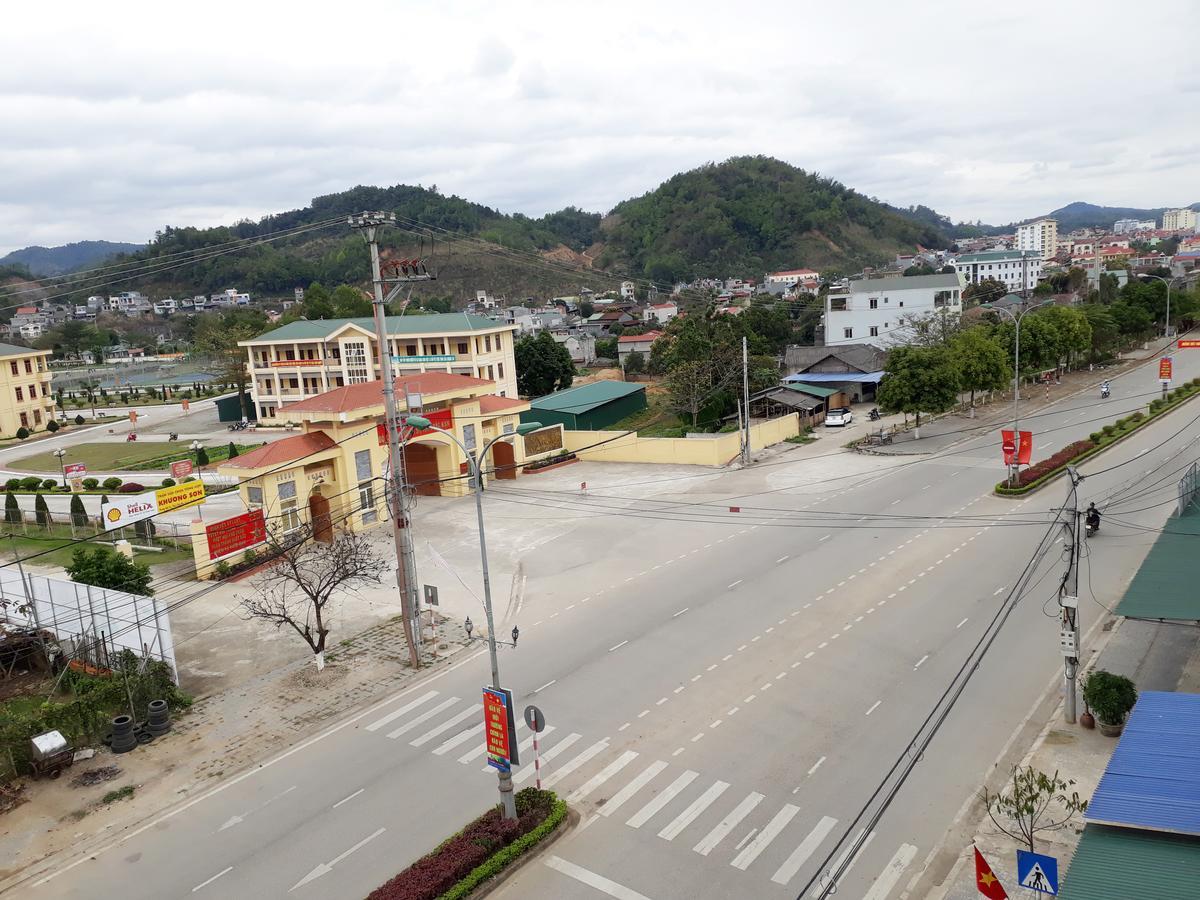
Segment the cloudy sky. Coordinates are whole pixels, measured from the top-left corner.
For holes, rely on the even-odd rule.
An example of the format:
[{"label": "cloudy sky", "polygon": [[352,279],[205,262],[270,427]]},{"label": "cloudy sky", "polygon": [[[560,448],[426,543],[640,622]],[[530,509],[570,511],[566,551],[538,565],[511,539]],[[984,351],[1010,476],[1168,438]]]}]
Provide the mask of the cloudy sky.
[{"label": "cloudy sky", "polygon": [[208,2],[202,5],[60,2],[7,4],[0,41],[0,252],[31,244],[53,245],[81,239],[146,240],[162,225],[216,224],[302,206],[312,197],[360,184],[420,183],[500,208],[536,215],[572,204],[597,212],[650,189],[676,172],[743,153],[772,155],[898,205],[923,203],[955,218],[1001,223],[1046,212],[1071,201],[1152,207],[1200,201],[1200,57],[1194,41],[1195,0],[1156,3],[1152,11],[1108,0],[996,4],[863,2],[550,2],[383,4]]}]

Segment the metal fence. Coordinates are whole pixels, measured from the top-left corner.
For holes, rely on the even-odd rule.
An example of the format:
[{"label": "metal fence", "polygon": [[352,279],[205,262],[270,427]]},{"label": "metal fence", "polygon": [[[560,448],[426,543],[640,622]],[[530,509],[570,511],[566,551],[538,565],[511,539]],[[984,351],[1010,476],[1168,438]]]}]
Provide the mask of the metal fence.
[{"label": "metal fence", "polygon": [[1196,498],[1198,482],[1198,463],[1194,461],[1177,484],[1177,501],[1176,516],[1182,516]]},{"label": "metal fence", "polygon": [[[3,530],[0,534],[6,537],[10,535],[47,540],[84,540],[96,538],[95,543],[108,543],[127,539],[132,545],[168,549],[176,548],[190,551],[192,539],[191,527],[182,523],[149,521],[106,532],[97,516],[89,515],[78,520],[67,512],[47,512],[41,516],[34,510],[6,510],[3,515]],[[0,552],[4,549],[0,543]]]}]

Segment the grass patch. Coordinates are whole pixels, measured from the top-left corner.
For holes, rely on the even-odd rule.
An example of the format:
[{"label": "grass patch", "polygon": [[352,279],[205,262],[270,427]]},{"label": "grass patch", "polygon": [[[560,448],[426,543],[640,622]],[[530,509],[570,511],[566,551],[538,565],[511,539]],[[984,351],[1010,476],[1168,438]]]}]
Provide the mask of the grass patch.
[{"label": "grass patch", "polygon": [[136,791],[134,785],[125,785],[123,787],[110,791],[103,796],[100,803],[108,804],[132,797]]},{"label": "grass patch", "polygon": [[[76,444],[68,448],[68,455],[63,459],[67,463],[82,463],[88,466],[89,473],[118,471],[167,470],[171,462],[196,458],[187,450],[187,444],[122,442]],[[14,468],[51,474],[60,472],[58,459],[48,451],[20,459],[12,464]],[[222,461],[228,458],[228,442],[205,445],[210,462]],[[236,447],[241,454],[259,445],[240,445]]]},{"label": "grass patch", "polygon": [[[26,560],[30,555],[39,554],[31,561],[37,564],[65,567],[70,564],[72,555],[78,547],[67,534],[66,538],[43,538],[18,536],[11,538],[5,537],[0,543],[0,557],[14,553]],[[152,568],[163,565],[177,564],[194,560],[191,550],[168,548],[160,552],[135,552],[135,559],[149,564]],[[54,526],[57,530],[65,526]],[[0,565],[6,562],[0,559]],[[92,542],[99,546],[100,542]]]},{"label": "grass patch", "polygon": [[808,444],[818,440],[818,436],[814,433],[812,427],[807,427],[799,434],[791,437],[785,438],[786,442],[794,444]]}]

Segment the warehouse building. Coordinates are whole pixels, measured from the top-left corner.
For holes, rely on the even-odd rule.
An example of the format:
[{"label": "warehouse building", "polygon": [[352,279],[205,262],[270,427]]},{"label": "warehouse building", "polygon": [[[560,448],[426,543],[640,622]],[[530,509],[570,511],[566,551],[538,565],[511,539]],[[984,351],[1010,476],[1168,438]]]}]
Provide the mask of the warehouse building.
[{"label": "warehouse building", "polygon": [[645,385],[616,381],[599,381],[594,383],[564,390],[532,400],[528,411],[521,413],[521,422],[539,422],[544,425],[561,424],[566,430],[597,430],[605,428],[632,414],[647,408]]}]

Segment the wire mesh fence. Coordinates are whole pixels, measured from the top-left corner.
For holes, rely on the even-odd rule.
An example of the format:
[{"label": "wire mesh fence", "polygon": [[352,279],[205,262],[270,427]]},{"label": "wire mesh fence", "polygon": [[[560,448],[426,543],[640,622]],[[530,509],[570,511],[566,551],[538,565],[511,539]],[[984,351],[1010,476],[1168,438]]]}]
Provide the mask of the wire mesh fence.
[{"label": "wire mesh fence", "polygon": [[1175,515],[1182,516],[1194,501],[1197,493],[1198,475],[1198,463],[1193,462],[1178,483],[1178,497]]},{"label": "wire mesh fence", "polygon": [[41,512],[34,510],[9,510],[3,513],[3,535],[54,541],[86,540],[105,544],[127,539],[134,547],[191,550],[192,534],[189,525],[173,522],[160,522],[148,520],[110,531],[104,529],[98,515],[73,515],[68,512]]}]

